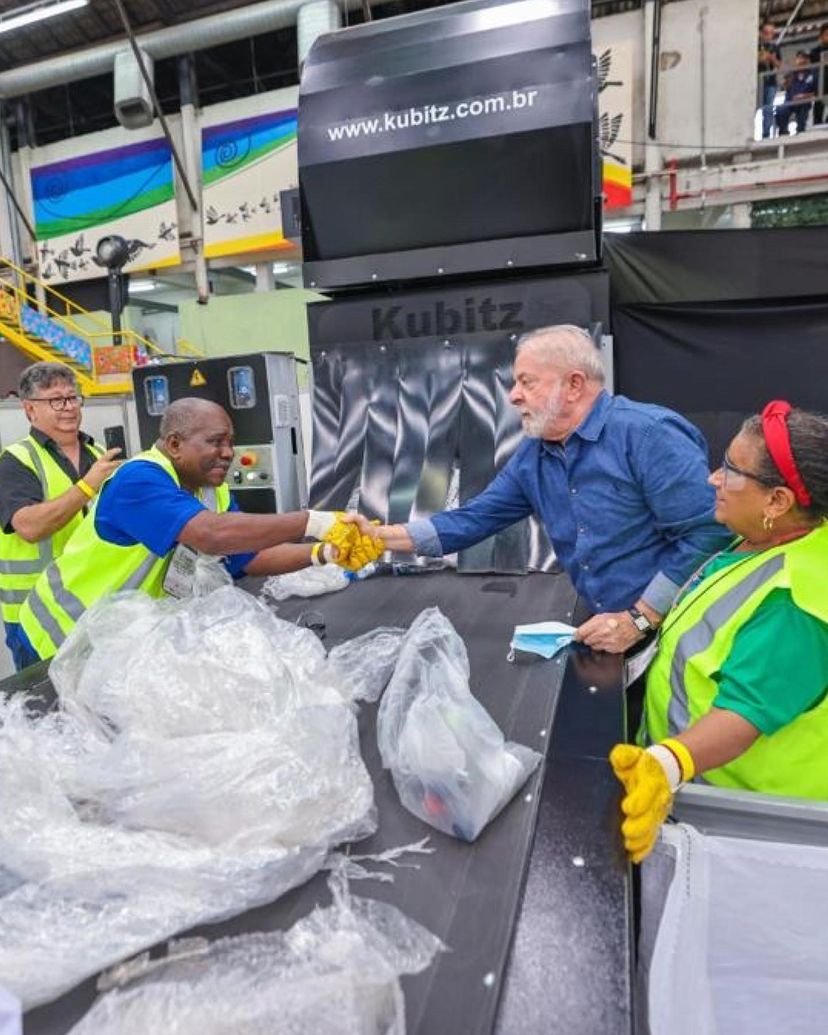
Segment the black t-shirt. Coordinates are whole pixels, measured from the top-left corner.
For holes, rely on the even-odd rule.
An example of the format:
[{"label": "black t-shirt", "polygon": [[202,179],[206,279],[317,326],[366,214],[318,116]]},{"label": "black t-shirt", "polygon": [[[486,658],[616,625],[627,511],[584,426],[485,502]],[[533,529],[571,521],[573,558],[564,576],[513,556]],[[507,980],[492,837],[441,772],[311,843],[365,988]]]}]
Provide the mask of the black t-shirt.
[{"label": "black t-shirt", "polygon": [[779,61],[781,61],[781,51],[779,46],[773,43],[767,43],[760,39],[758,45],[758,52],[757,71],[760,73],[766,73],[763,77],[763,82],[766,84],[774,82],[778,66],[766,58],[761,55],[763,51],[770,53]]},{"label": "black t-shirt", "polygon": [[[24,506],[40,503],[44,501],[43,489],[36,474],[8,452],[4,452],[0,458],[0,527],[6,533],[14,532],[11,521],[15,513]],[[80,458],[80,471],[77,470],[55,441],[33,427],[28,434],[45,448],[63,471],[74,481],[85,475],[97,459],[89,449],[84,447],[93,444],[93,438],[83,432],[78,432],[81,445]]]}]

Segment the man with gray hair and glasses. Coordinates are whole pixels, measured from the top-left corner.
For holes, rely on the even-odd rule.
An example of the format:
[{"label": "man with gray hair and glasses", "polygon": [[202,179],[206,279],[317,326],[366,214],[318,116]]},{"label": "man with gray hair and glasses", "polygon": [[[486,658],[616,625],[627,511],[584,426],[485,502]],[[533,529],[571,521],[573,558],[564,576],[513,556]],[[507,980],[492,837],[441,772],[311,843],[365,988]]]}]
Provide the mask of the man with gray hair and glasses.
[{"label": "man with gray hair and glasses", "polygon": [[19,614],[22,603],[48,563],[61,554],[69,538],[81,522],[91,499],[118,464],[118,448],[104,452],[80,429],[83,400],[72,368],[58,362],[38,362],[26,368],[20,376],[18,393],[31,427],[28,436],[8,446],[0,455],[0,604],[7,642],[17,669],[23,664],[19,634]]},{"label": "man with gray hair and glasses", "polygon": [[607,393],[599,354],[588,332],[569,324],[533,330],[518,341],[510,400],[519,412],[526,438],[486,490],[460,507],[403,525],[365,527],[364,532],[380,536],[390,549],[440,557],[468,547],[533,514],[542,522],[559,560],[579,594],[581,616],[592,615],[578,627],[577,638],[594,649],[617,653],[626,651],[658,626],[685,581],[703,559],[725,545],[729,535],[714,519],[714,491],[708,483],[707,444],[697,428],[673,411]]}]

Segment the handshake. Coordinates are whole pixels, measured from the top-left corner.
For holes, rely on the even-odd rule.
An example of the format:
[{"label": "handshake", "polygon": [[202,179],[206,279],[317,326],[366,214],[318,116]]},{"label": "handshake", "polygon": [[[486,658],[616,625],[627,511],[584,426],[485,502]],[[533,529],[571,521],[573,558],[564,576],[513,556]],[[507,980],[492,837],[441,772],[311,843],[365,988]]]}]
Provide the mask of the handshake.
[{"label": "handshake", "polygon": [[310,509],[305,535],[330,545],[335,563],[350,571],[357,571],[380,557],[388,547],[383,539],[379,537],[377,525],[361,515],[343,512],[314,511]]}]

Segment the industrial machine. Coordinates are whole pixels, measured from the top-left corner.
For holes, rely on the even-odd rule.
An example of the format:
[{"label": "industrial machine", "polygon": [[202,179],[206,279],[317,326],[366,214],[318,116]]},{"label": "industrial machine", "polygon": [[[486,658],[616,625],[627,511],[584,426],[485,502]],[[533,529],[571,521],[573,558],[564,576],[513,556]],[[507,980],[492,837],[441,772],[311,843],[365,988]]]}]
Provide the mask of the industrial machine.
[{"label": "industrial machine", "polygon": [[590,7],[581,0],[535,0],[518,3],[470,0],[372,24],[370,30],[326,35],[314,44],[304,64],[299,99],[298,139],[305,285],[321,290],[422,279],[437,281],[461,276],[593,264],[601,259],[601,171],[597,132],[597,79],[591,52]]},{"label": "industrial machine", "polygon": [[157,439],[161,418],[170,402],[189,396],[207,399],[223,406],[231,416],[235,431],[236,453],[228,475],[228,483],[234,491],[241,510],[252,513],[270,513],[303,509],[307,504],[307,489],[296,373],[296,359],[292,353],[269,352],[192,361],[177,361],[135,369],[132,374],[141,446],[148,449]]},{"label": "industrial machine", "polygon": [[[596,111],[597,81],[591,50],[589,4],[581,0],[537,0],[531,3],[471,0],[321,38],[310,51],[300,84],[298,146],[305,284],[333,296],[331,301],[309,305],[314,437],[311,502],[322,507],[355,506],[368,515],[395,523],[422,517],[469,499],[486,487],[520,441],[520,421],[508,399],[515,345],[521,333],[550,324],[571,323],[589,329],[602,354],[609,356],[609,276],[600,265],[601,189]],[[543,528],[531,518],[460,554],[457,567],[466,572],[549,570],[555,561]]]}]

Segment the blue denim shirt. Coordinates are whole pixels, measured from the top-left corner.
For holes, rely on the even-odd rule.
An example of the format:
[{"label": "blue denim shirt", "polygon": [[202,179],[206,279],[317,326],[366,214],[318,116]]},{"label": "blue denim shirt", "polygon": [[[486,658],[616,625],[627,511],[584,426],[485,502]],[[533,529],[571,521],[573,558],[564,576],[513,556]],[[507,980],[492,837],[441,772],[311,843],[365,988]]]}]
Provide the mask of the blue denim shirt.
[{"label": "blue denim shirt", "polygon": [[707,484],[708,468],[706,442],[696,427],[671,410],[602,392],[581,425],[562,444],[527,438],[488,487],[461,507],[406,526],[419,554],[439,556],[461,550],[534,513],[543,522],[559,561],[586,602],[595,612],[624,610],[641,598],[659,613],[666,613],[680,587],[701,561],[731,541],[733,534],[713,520],[714,489]]}]

